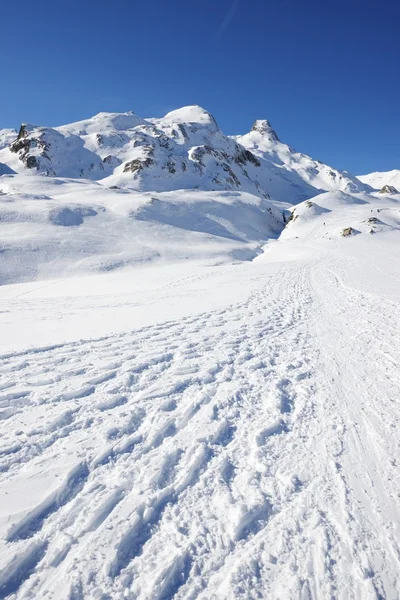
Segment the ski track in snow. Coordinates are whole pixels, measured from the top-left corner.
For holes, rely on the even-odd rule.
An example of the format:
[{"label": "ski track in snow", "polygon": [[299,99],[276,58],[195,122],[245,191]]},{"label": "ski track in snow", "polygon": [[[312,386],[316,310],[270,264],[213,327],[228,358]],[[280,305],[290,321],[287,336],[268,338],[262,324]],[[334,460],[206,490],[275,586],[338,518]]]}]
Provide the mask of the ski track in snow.
[{"label": "ski track in snow", "polygon": [[265,288],[251,293],[248,300],[232,307],[90,341],[56,345],[1,356],[0,425],[2,431],[0,493],[5,494],[5,483],[44,471],[58,461],[69,465],[57,486],[28,511],[13,515],[1,545],[0,598],[37,599],[192,599],[231,598],[396,600],[400,595],[398,452],[398,376],[395,334],[400,330],[398,304],[346,287],[333,258],[318,262],[300,261],[265,279]]}]

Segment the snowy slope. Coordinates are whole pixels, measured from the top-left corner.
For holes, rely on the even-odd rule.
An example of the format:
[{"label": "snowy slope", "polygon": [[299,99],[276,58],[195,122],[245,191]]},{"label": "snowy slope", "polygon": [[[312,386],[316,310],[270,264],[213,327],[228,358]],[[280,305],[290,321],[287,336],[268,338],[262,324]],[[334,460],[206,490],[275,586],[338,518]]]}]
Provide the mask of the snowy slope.
[{"label": "snowy slope", "polygon": [[16,140],[17,134],[16,130],[10,129],[0,129],[0,150],[7,147],[14,141]]},{"label": "snowy slope", "polygon": [[281,241],[296,238],[302,241],[311,237],[315,240],[332,239],[339,239],[350,227],[352,236],[359,235],[365,235],[386,234],[390,236],[394,235],[393,240],[397,240],[398,233],[400,229],[400,195],[386,195],[379,198],[367,194],[352,195],[341,192],[326,192],[296,206],[292,210],[292,215],[280,237]]},{"label": "snowy slope", "polygon": [[[269,598],[279,600],[335,598],[355,600],[397,599],[400,595],[398,446],[399,276],[399,200],[356,196],[334,191],[295,208],[298,218],[290,221],[279,241],[270,242],[256,262],[209,267],[193,264],[127,271],[79,280],[5,286],[0,291],[0,317],[3,329],[1,367],[0,578],[0,598],[18,599],[125,598],[132,600]],[[372,214],[387,224],[371,236],[363,222]],[[347,238],[340,237],[339,228],[351,225],[363,232]],[[30,349],[26,347],[31,332],[45,333]],[[90,333],[94,339],[82,341],[81,336]]]},{"label": "snowy slope", "polygon": [[395,187],[400,192],[400,170],[391,170],[393,171],[381,172],[376,172],[365,175],[358,176],[358,179],[364,183],[369,185],[373,188],[379,190],[383,188],[386,185]]},{"label": "snowy slope", "polygon": [[[16,131],[11,129],[4,129],[0,131],[0,151],[9,146],[15,139],[17,135]],[[0,161],[0,176],[6,174],[10,174],[14,172],[10,167],[10,166],[5,164]]]},{"label": "snowy slope", "polygon": [[[297,152],[286,144],[281,142],[270,124],[267,120],[257,120],[248,134],[235,137],[238,142],[266,163],[262,171],[263,177],[260,181],[261,185],[268,185],[268,177],[270,182],[271,195],[285,201],[281,189],[275,189],[276,184],[274,180],[279,180],[279,176],[284,178],[290,187],[285,188],[286,197],[296,197],[302,200],[308,198],[323,190],[330,191],[339,190],[353,192],[371,191],[366,184],[360,184],[359,180],[346,172],[337,170],[311,158],[307,155]],[[315,193],[310,194],[311,188]]]},{"label": "snowy slope", "polygon": [[95,272],[105,272],[132,265],[156,261],[167,262],[192,258],[207,260],[211,263],[251,259],[261,252],[261,247],[271,237],[277,237],[283,226],[282,212],[273,206],[267,199],[242,192],[225,191],[211,192],[196,190],[179,190],[161,193],[141,193],[130,190],[112,189],[94,181],[24,175],[0,177],[0,284],[56,277],[69,277]]}]

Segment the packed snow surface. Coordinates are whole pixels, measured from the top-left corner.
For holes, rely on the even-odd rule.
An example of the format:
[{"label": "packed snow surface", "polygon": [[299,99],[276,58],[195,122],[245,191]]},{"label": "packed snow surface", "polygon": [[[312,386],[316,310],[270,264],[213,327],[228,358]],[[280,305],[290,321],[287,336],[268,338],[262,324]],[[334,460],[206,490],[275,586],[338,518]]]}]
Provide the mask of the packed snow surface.
[{"label": "packed snow surface", "polygon": [[[336,173],[283,145],[268,121],[257,121],[245,140],[224,137],[211,115],[198,107],[185,107],[156,120],[108,113],[51,131],[26,126],[20,151],[10,152],[8,130],[0,161],[12,171],[0,177],[0,576],[0,598],[11,600],[224,600],[264,598],[274,600],[397,600],[400,596],[399,409],[400,309],[400,194],[379,194],[347,174]],[[154,162],[135,173],[116,173],[136,142],[136,128],[174,139],[183,161],[202,160],[202,185],[176,185],[195,181],[175,171],[160,178],[165,140],[154,151]],[[110,159],[105,184],[96,158],[86,164],[87,152],[99,156],[95,146],[100,131],[103,144],[114,144],[118,166]],[[268,177],[239,174],[245,158],[253,169],[269,169]],[[204,145],[204,134],[213,142],[212,152],[192,149]],[[221,166],[216,148],[241,185]],[[234,184],[221,183],[218,173],[231,177]],[[41,160],[52,172],[40,172]],[[50,144],[42,157],[39,144]],[[118,175],[118,188],[108,184]]]}]

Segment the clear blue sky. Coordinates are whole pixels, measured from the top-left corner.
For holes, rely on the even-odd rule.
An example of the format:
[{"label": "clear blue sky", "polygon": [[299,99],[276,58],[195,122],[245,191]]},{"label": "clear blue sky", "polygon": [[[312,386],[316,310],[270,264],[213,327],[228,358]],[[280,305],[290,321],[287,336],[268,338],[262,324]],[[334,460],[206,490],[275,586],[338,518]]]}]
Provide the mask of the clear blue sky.
[{"label": "clear blue sky", "polygon": [[322,161],[357,174],[400,167],[400,34],[400,2],[396,0],[113,0],[3,0],[0,9],[0,51],[2,67],[0,81],[0,128],[18,127],[22,120],[45,125],[58,125],[87,117],[101,111],[133,111],[142,116],[159,116],[172,109],[189,104],[200,104],[213,113],[225,134],[246,133],[255,118],[268,118],[282,140]]}]

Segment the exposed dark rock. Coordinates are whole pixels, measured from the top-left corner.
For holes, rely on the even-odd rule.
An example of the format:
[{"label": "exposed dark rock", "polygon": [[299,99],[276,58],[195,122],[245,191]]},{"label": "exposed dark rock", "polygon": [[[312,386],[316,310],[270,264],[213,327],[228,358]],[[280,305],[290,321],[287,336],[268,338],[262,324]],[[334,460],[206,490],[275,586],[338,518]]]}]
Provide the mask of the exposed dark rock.
[{"label": "exposed dark rock", "polygon": [[30,141],[22,136],[23,137],[18,137],[16,141],[11,144],[9,148],[11,152],[16,153],[20,152],[20,151],[24,152],[24,153],[29,151],[30,145]]},{"label": "exposed dark rock", "polygon": [[234,158],[235,162],[239,164],[244,165],[249,162],[258,167],[260,167],[261,163],[260,162],[250,151],[246,149],[242,149],[238,147],[238,151]]},{"label": "exposed dark rock", "polygon": [[170,146],[168,138],[164,135],[162,135],[158,137],[159,143],[161,147],[166,149],[170,149]]},{"label": "exposed dark rock", "polygon": [[199,163],[200,165],[204,166],[203,158],[207,155],[213,156],[215,158],[219,158],[220,156],[219,152],[213,148],[209,145],[206,145],[202,146],[195,147],[191,154],[191,158]]},{"label": "exposed dark rock", "polygon": [[166,169],[172,174],[176,173],[176,169],[175,164],[172,160],[169,160],[164,166],[163,168]]},{"label": "exposed dark rock", "polygon": [[351,236],[357,233],[357,231],[351,227],[346,227],[348,228],[344,228],[341,232],[341,236],[343,237],[346,237]]},{"label": "exposed dark rock", "polygon": [[109,155],[104,158],[103,159],[103,163],[105,163],[109,165],[114,168],[118,166],[122,163],[122,161],[116,157],[111,155]]},{"label": "exposed dark rock", "polygon": [[364,222],[372,224],[377,224],[382,225],[384,224],[379,218],[375,217],[370,217]]},{"label": "exposed dark rock", "polygon": [[35,156],[26,156],[25,163],[27,168],[30,169],[34,168],[38,169],[38,162]]},{"label": "exposed dark rock", "polygon": [[129,162],[125,163],[123,171],[125,173],[129,172],[136,173],[140,172],[141,171],[146,167],[150,167],[155,162],[150,158],[148,157],[144,159],[135,159]]},{"label": "exposed dark rock", "polygon": [[184,141],[188,141],[188,135],[185,128],[183,124],[179,123],[178,122],[177,126],[180,131],[181,132],[183,137],[186,140]]},{"label": "exposed dark rock", "polygon": [[275,141],[279,141],[279,139],[276,133],[272,127],[268,120],[256,120],[253,124],[251,131],[255,131],[260,133],[263,135],[267,135],[270,139]]},{"label": "exposed dark rock", "polygon": [[240,187],[240,181],[232,170],[227,163],[221,163],[221,167],[222,167],[224,171],[228,173],[229,176],[226,181],[232,185],[235,185],[236,187]]},{"label": "exposed dark rock", "polygon": [[398,194],[399,192],[394,186],[388,185],[384,185],[379,192],[379,193],[386,194]]},{"label": "exposed dark rock", "polygon": [[40,156],[50,161],[49,152],[51,145],[40,137],[42,135],[42,131],[38,129],[36,137],[28,137],[30,132],[25,124],[22,124],[20,128],[17,140],[10,145],[10,151],[14,153],[19,153],[19,157],[28,169],[39,169],[39,161],[37,157],[29,154],[30,150],[35,148],[39,149]]},{"label": "exposed dark rock", "polygon": [[19,140],[27,136],[28,133],[26,124],[21,124],[17,139],[18,140]]}]

